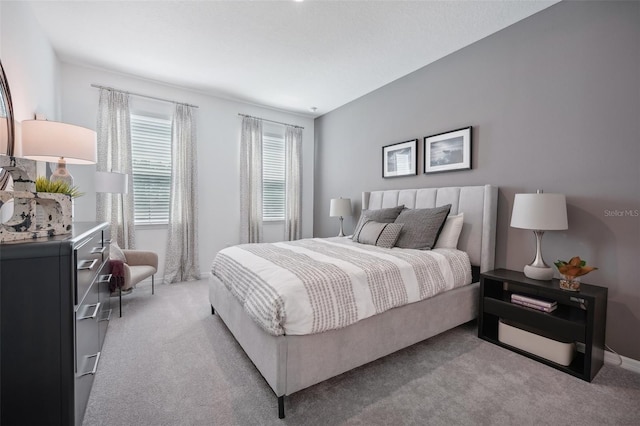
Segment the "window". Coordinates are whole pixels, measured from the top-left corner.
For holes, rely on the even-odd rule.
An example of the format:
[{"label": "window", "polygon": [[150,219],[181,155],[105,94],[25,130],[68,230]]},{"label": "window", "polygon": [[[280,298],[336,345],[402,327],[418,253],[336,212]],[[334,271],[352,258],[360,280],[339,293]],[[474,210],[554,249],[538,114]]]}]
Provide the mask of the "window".
[{"label": "window", "polygon": [[171,174],[171,120],[132,114],[131,121],[132,165],[134,200],[134,208],[135,224],[168,224],[169,215]]},{"label": "window", "polygon": [[271,221],[284,220],[285,214],[285,153],[284,138],[280,136],[268,134],[263,134],[263,221]]}]

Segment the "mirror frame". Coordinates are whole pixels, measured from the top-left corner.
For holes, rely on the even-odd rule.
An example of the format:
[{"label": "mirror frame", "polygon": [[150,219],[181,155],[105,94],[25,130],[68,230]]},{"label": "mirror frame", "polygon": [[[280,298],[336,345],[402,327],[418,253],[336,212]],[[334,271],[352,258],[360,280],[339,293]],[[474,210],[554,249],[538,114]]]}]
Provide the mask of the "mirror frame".
[{"label": "mirror frame", "polygon": [[10,90],[4,69],[0,60],[0,100],[4,105],[6,111],[7,127],[7,144],[6,155],[10,156],[14,156],[14,142],[15,138],[14,119],[13,108]]},{"label": "mirror frame", "polygon": [[[12,157],[14,155],[15,133],[13,107],[10,90],[4,69],[0,60],[0,101],[6,114],[0,118],[6,118],[6,133],[7,137],[6,144],[6,153],[0,152],[0,155],[5,154]],[[10,173],[6,170],[0,167],[0,192],[8,186],[10,178]]]}]

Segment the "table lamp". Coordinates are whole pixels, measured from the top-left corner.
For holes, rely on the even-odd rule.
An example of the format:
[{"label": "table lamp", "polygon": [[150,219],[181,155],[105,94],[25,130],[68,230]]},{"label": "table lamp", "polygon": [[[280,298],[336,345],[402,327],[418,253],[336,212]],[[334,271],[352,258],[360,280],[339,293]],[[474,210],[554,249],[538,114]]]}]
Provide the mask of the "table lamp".
[{"label": "table lamp", "polygon": [[44,120],[23,120],[22,125],[22,157],[34,160],[59,163],[49,180],[54,181],[64,181],[73,187],[73,178],[66,168],[66,164],[95,164],[97,156],[96,147],[96,132],[87,128],[59,122]]},{"label": "table lamp", "polygon": [[348,198],[336,198],[331,200],[330,205],[330,217],[339,217],[340,221],[340,231],[338,235],[340,237],[344,237],[343,226],[343,216],[351,216],[352,214],[351,200]]},{"label": "table lamp", "polygon": [[536,253],[535,258],[532,263],[524,267],[524,274],[529,278],[540,280],[551,280],[553,276],[553,269],[545,264],[542,255],[541,242],[544,231],[555,230],[566,230],[568,226],[565,195],[561,194],[546,194],[539,190],[534,194],[515,194],[510,227],[533,230],[536,237]]},{"label": "table lamp", "polygon": [[123,231],[123,247],[126,247],[128,241],[127,228],[125,220],[124,195],[128,193],[128,175],[123,173],[113,172],[105,172],[97,171],[95,174],[95,191],[98,193],[103,193],[120,194],[120,208]]}]

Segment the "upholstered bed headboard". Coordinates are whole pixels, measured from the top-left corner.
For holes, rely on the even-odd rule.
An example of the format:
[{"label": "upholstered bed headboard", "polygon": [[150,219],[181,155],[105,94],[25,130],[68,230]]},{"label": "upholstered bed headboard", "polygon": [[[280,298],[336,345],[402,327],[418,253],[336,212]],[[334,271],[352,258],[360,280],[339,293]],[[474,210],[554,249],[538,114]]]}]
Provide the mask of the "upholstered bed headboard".
[{"label": "upholstered bed headboard", "polygon": [[450,214],[454,215],[464,211],[464,225],[458,243],[458,248],[468,253],[472,265],[481,267],[479,271],[483,272],[494,269],[497,210],[498,188],[491,185],[478,186],[452,187],[375,191],[362,193],[362,209],[368,209],[372,210],[403,205],[408,208],[431,208],[451,204]]}]

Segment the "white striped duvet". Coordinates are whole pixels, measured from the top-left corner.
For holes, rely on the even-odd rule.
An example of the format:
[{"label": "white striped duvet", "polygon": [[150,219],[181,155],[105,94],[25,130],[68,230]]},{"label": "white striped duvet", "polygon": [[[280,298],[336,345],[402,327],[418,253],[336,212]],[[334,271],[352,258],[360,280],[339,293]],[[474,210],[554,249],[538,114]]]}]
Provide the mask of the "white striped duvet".
[{"label": "white striped duvet", "polygon": [[345,327],[358,321],[393,308],[428,298],[445,291],[471,283],[471,267],[468,255],[464,252],[452,249],[438,249],[427,251],[395,248],[389,249],[354,243],[349,238],[306,239],[291,242],[239,245],[221,250],[214,259],[212,272],[242,304],[246,312],[267,332],[274,335],[304,335]]}]

